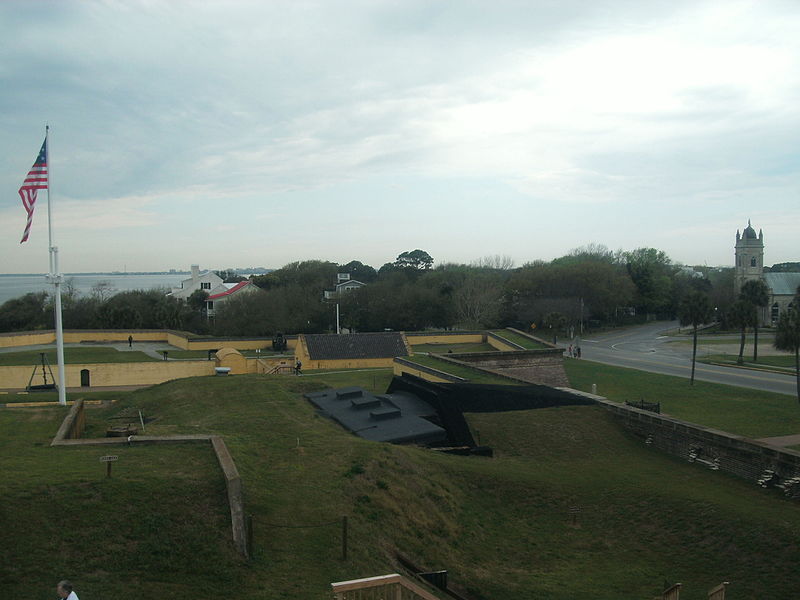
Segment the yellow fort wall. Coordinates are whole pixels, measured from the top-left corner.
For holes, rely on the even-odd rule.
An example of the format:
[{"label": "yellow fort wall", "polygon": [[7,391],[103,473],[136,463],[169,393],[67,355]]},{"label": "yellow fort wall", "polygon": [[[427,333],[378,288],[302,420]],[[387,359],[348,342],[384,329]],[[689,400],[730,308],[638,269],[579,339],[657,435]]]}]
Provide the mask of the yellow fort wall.
[{"label": "yellow fort wall", "polygon": [[55,343],[55,333],[52,331],[44,331],[40,332],[32,332],[10,333],[0,334],[0,348],[7,348],[20,346],[37,345],[51,344]]},{"label": "yellow fort wall", "polygon": [[487,338],[487,343],[492,346],[495,350],[502,351],[518,351],[521,349],[516,346],[502,340],[495,336],[489,335]]},{"label": "yellow fort wall", "polygon": [[[129,336],[133,337],[133,342],[163,342],[184,350],[214,350],[229,346],[238,350],[272,349],[271,339],[229,339],[223,338],[215,339],[201,338],[197,339],[185,332],[166,330],[64,330],[64,343],[101,342],[127,343]],[[55,332],[51,330],[29,332],[9,333],[0,334],[0,348],[20,347],[34,345],[46,345],[55,344]],[[297,344],[297,337],[287,338],[287,351],[292,352]]]},{"label": "yellow fort wall", "polygon": [[426,344],[440,344],[483,343],[486,339],[486,335],[481,332],[467,332],[463,333],[434,333],[422,335],[406,335],[408,342],[411,346]]},{"label": "yellow fort wall", "polygon": [[[65,364],[67,387],[80,387],[81,381],[80,373],[84,368],[89,370],[91,387],[152,385],[175,379],[196,376],[214,375],[214,362],[202,360],[195,361],[162,361],[131,363]],[[0,388],[26,388],[34,368],[29,366],[0,366]],[[34,385],[42,383],[40,369],[33,380]],[[52,369],[56,376],[56,369]]]}]

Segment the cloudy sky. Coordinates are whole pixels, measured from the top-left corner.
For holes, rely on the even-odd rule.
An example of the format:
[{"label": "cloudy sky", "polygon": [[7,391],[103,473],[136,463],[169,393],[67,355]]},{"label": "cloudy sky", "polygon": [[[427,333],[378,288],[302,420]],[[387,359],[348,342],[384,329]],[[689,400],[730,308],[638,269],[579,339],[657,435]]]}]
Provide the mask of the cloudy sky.
[{"label": "cloudy sky", "polygon": [[470,262],[485,255],[509,255],[519,265],[535,259],[551,259],[590,242],[622,250],[653,245],[686,264],[732,265],[735,232],[750,220],[766,234],[766,264],[800,259],[800,2],[563,0],[229,1],[69,1],[4,0],[0,7],[0,273],[47,271],[46,192],[41,192],[30,241],[19,245],[26,217],[17,192],[50,123],[53,221],[63,271],[158,270],[176,267],[280,266],[294,260],[322,258],[345,263],[355,258],[378,267],[405,250],[423,248],[439,262]]}]

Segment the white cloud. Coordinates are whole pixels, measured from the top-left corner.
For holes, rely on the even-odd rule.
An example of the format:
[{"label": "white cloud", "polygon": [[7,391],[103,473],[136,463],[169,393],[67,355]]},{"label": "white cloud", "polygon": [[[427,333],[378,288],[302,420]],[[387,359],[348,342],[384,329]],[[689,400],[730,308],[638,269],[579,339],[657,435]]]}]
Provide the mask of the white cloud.
[{"label": "white cloud", "polygon": [[[450,200],[434,184],[453,181],[461,195],[474,184],[489,187],[483,197],[505,199],[517,212],[512,218],[530,222],[543,208],[558,221],[570,221],[576,208],[600,221],[607,211],[661,203],[691,210],[692,218],[713,222],[724,214],[744,214],[756,203],[765,209],[765,229],[782,223],[775,215],[795,203],[800,185],[794,131],[800,130],[800,7],[792,2],[565,2],[537,6],[529,3],[216,2],[192,3],[109,1],[89,3],[73,1],[54,3],[45,16],[22,1],[0,3],[2,43],[0,117],[4,130],[0,175],[11,221],[19,218],[14,191],[35,152],[44,118],[52,121],[54,181],[68,211],[61,226],[79,232],[113,229],[123,237],[148,227],[162,248],[169,246],[170,226],[189,223],[215,228],[217,240],[243,248],[241,263],[258,263],[248,255],[258,237],[252,223],[294,217],[293,205],[306,207],[301,226],[325,249],[334,205],[345,210],[353,226],[376,226],[388,213],[382,199],[429,206],[423,227],[442,235],[457,217],[467,229],[482,200],[463,201],[458,215],[443,210]],[[625,215],[636,221],[620,226],[657,240],[663,216],[656,207]],[[547,252],[559,252],[592,241],[616,245],[577,228],[555,237]],[[523,245],[499,237],[488,242],[499,255]],[[403,182],[390,194],[376,192],[375,180]],[[204,241],[196,236],[181,241],[200,253]],[[277,228],[276,243],[293,239],[286,226]],[[443,241],[456,260],[458,240]],[[55,55],[43,39],[58,40]],[[473,258],[474,250],[465,247],[463,261]],[[98,248],[95,257],[114,255]]]}]

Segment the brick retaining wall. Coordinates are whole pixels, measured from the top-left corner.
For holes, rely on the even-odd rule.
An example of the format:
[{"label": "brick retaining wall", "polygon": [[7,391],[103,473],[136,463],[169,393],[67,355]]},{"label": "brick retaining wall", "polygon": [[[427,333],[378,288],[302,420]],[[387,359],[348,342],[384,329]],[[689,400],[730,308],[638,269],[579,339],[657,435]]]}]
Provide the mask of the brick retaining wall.
[{"label": "brick retaining wall", "polygon": [[494,374],[511,378],[529,383],[549,385],[555,387],[568,386],[569,382],[563,366],[563,349],[540,349],[538,350],[523,350],[512,352],[495,352],[465,353],[442,355],[439,358],[477,367]]},{"label": "brick retaining wall", "polygon": [[677,457],[737,476],[758,483],[769,470],[776,475],[770,486],[777,484],[790,497],[800,499],[800,483],[795,484],[790,480],[800,477],[800,452],[771,445],[741,436],[687,422],[671,417],[612,402],[602,397],[562,388],[578,395],[592,398],[609,411],[621,425],[644,443]]}]

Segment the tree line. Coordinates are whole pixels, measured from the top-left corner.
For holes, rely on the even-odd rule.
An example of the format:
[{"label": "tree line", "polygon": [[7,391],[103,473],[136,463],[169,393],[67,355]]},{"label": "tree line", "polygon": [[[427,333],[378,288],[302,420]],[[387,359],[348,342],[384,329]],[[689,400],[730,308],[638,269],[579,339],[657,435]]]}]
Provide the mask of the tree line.
[{"label": "tree line", "polygon": [[[733,293],[733,268],[687,268],[673,262],[664,252],[650,247],[614,252],[601,245],[588,245],[550,261],[534,261],[518,267],[506,256],[487,256],[470,264],[445,263],[434,266],[434,260],[426,251],[418,249],[401,253],[395,260],[376,269],[357,260],[342,264],[321,260],[295,261],[267,274],[251,277],[260,293],[243,294],[219,304],[214,319],[206,319],[204,295],[201,291],[183,302],[168,295],[165,289],[127,291],[116,294],[100,285],[84,296],[67,286],[63,295],[63,325],[69,329],[106,328],[169,328],[223,336],[271,336],[277,333],[315,333],[335,331],[337,302],[340,325],[350,331],[449,329],[479,329],[508,326],[529,330],[532,326],[545,331],[642,321],[649,318],[675,318],[686,295],[693,291],[707,295],[715,318],[726,327],[738,327],[737,306]],[[44,291],[9,300],[0,307],[0,332],[53,328],[52,298]],[[325,301],[324,290],[333,290],[339,272],[366,285]],[[226,282],[232,274],[221,272]]]}]

